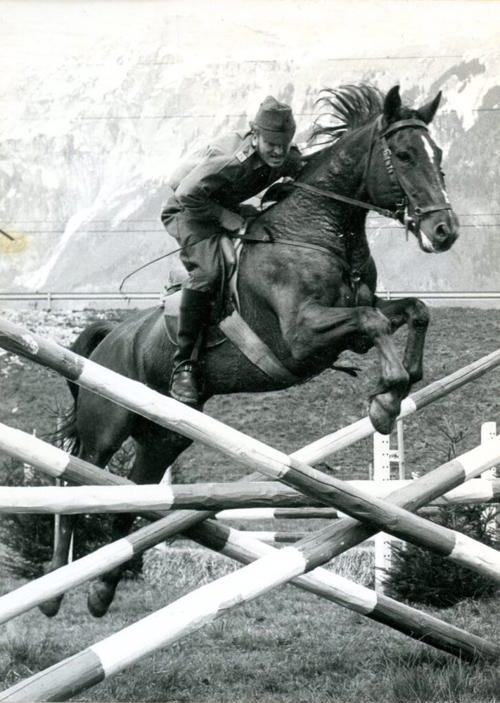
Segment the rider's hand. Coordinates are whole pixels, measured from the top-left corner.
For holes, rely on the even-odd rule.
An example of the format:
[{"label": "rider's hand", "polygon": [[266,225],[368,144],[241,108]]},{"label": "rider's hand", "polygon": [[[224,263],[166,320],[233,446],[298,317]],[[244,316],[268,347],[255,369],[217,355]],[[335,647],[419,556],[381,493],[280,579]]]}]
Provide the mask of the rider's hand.
[{"label": "rider's hand", "polygon": [[244,226],[245,221],[243,217],[237,213],[231,211],[223,208],[220,218],[220,222],[223,228],[231,232],[238,231]]},{"label": "rider's hand", "polygon": [[289,195],[294,190],[294,186],[292,182],[288,181],[289,182],[279,182],[272,185],[267,189],[262,198],[262,204],[265,204],[269,202],[278,202],[282,200]]},{"label": "rider's hand", "polygon": [[240,216],[247,220],[257,218],[261,214],[261,210],[253,205],[249,204],[245,204],[240,206],[239,211]]}]

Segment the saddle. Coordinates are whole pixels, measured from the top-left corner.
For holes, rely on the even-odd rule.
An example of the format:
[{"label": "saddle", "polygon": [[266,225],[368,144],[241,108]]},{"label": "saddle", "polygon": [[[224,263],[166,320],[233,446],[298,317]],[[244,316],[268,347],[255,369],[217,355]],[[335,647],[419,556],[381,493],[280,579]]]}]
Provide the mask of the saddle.
[{"label": "saddle", "polygon": [[[221,285],[212,305],[211,318],[205,343],[205,348],[212,348],[223,344],[229,340],[255,365],[278,384],[286,387],[303,380],[289,371],[241,317],[237,286],[239,261],[243,245],[241,238],[234,240],[224,234],[219,240],[219,249],[223,264],[223,274]],[[163,299],[164,317],[168,337],[171,342],[176,345],[182,282],[188,277],[187,273],[179,259],[177,265],[171,267],[166,293]]]},{"label": "saddle", "polygon": [[[221,285],[212,305],[210,322],[205,343],[205,348],[212,348],[223,344],[229,340],[256,366],[279,386],[286,387],[308,380],[290,372],[245,321],[241,315],[237,287],[239,264],[243,243],[241,239],[235,240],[224,234],[219,240],[219,249],[223,264],[223,273]],[[171,267],[166,293],[163,299],[164,317],[168,337],[172,344],[177,345],[177,334],[182,283],[189,276],[178,258],[176,264]],[[358,367],[346,367],[333,364],[331,368],[357,377]],[[252,237],[252,241],[266,241],[257,239]]]}]

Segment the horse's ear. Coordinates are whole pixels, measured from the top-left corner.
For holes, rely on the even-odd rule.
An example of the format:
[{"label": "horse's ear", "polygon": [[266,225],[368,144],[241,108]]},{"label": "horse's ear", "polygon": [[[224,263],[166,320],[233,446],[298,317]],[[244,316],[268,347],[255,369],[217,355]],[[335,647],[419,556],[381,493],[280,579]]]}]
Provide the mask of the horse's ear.
[{"label": "horse's ear", "polygon": [[397,119],[401,105],[401,100],[399,91],[400,89],[398,84],[390,89],[385,98],[383,110],[386,121],[389,123]]},{"label": "horse's ear", "polygon": [[439,105],[443,91],[439,91],[435,98],[430,102],[417,110],[418,114],[420,118],[427,124],[431,122],[434,117]]}]

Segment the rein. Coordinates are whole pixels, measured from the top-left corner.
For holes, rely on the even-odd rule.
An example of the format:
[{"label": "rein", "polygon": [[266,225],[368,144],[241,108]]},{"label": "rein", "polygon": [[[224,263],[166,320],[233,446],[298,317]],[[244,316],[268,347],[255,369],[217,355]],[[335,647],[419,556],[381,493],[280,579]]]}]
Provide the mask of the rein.
[{"label": "rein", "polygon": [[322,189],[302,182],[297,181],[289,184],[292,186],[312,193],[318,195],[366,209],[375,211],[387,217],[398,219],[398,211],[393,211],[379,207],[369,203],[333,192]]}]

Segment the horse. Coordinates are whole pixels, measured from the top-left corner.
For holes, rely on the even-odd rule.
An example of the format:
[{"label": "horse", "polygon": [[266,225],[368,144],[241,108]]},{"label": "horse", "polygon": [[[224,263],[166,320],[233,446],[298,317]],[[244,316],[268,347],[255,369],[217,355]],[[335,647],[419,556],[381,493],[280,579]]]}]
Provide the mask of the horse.
[{"label": "horse", "polygon": [[[199,410],[211,395],[278,390],[311,377],[332,366],[345,349],[362,355],[374,346],[380,355],[380,376],[369,402],[369,415],[376,430],[390,432],[412,385],[423,377],[423,352],[429,313],[423,301],[413,298],[384,301],[375,295],[377,274],[365,232],[365,222],[369,209],[391,215],[407,226],[424,252],[446,252],[458,237],[458,220],[449,202],[441,169],[442,153],[427,130],[438,108],[441,93],[417,110],[403,105],[397,85],[384,96],[373,85],[361,84],[326,90],[321,99],[332,124],[314,123],[310,143],[321,143],[296,180],[249,226],[240,257],[237,289],[241,316],[274,354],[288,374],[274,379],[249,360],[231,341],[205,349],[203,356],[205,385]],[[65,433],[74,440],[73,454],[103,468],[127,438],[135,442],[135,458],[129,478],[137,483],[159,483],[165,470],[193,441],[153,423],[95,394],[70,384],[74,400]],[[120,323],[97,322],[85,329],[72,346],[73,351],[167,395],[175,346],[167,334],[162,307],[135,312]],[[125,565],[103,575],[91,585],[87,605],[94,616],[102,616],[110,606]],[[49,571],[66,563],[72,520],[68,515],[61,520],[61,535]],[[409,329],[402,360],[398,357],[391,334],[404,324]],[[132,527],[133,515],[119,515],[113,526],[114,539],[121,537]],[[40,606],[48,616],[58,613],[62,595]]]}]

